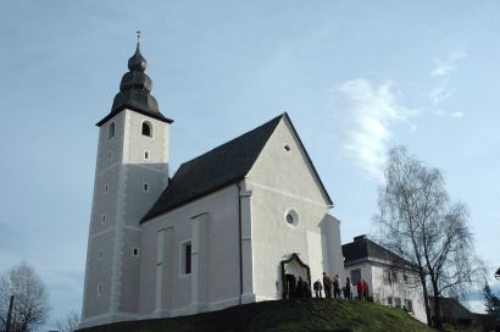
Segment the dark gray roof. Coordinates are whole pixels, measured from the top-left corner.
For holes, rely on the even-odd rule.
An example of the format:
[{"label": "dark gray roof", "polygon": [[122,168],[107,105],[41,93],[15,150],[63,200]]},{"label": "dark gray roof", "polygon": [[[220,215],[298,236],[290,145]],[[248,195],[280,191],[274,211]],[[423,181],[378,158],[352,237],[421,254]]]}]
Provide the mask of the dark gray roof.
[{"label": "dark gray roof", "polygon": [[140,52],[140,47],[138,42],[136,50],[133,56],[129,59],[128,64],[129,71],[123,75],[120,86],[120,92],[115,96],[110,113],[96,124],[98,127],[102,125],[121,111],[126,108],[168,123],[174,122],[161,114],[156,99],[150,94],[152,87],[152,81],[145,71],[147,64],[145,59]]},{"label": "dark gray roof", "polygon": [[[459,319],[464,320],[472,320],[474,317],[473,313],[458,301],[455,298],[441,297],[439,299],[441,311],[442,318],[446,320],[455,320]],[[435,304],[434,297],[430,296],[430,299],[429,303],[432,309]]]},{"label": "dark gray roof", "polygon": [[143,219],[145,221],[175,208],[196,199],[243,179],[253,165],[264,146],[285,113],[268,122],[192,160],[182,164],[170,182],[167,188]]},{"label": "dark gray roof", "polygon": [[250,170],[281,119],[287,119],[291,126],[317,178],[328,203],[333,204],[303,145],[286,113],[283,113],[264,124],[186,163],[182,164],[161,196],[141,221],[146,221],[206,195],[242,180]]},{"label": "dark gray roof", "polygon": [[359,261],[368,260],[369,257],[392,262],[392,263],[401,265],[406,266],[411,266],[411,263],[407,261],[400,256],[394,253],[369,239],[365,236],[359,236],[354,238],[354,241],[343,245],[342,248],[343,255],[345,259],[344,262],[345,264],[354,263]]}]

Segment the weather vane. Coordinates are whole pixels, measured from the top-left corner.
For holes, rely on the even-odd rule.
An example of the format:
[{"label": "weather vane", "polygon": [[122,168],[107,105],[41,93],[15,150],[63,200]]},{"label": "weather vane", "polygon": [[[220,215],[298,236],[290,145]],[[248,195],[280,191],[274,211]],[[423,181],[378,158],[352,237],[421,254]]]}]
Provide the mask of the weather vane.
[{"label": "weather vane", "polygon": [[139,30],[136,31],[137,35],[137,41],[139,44],[140,40],[140,37],[141,31]]}]

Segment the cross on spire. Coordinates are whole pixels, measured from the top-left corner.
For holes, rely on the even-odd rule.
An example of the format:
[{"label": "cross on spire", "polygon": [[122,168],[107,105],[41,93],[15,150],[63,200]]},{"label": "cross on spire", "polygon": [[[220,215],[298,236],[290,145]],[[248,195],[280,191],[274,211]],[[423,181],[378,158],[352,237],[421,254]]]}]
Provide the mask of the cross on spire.
[{"label": "cross on spire", "polygon": [[141,31],[139,30],[136,31],[137,37],[137,42],[139,45],[140,39],[140,37]]}]

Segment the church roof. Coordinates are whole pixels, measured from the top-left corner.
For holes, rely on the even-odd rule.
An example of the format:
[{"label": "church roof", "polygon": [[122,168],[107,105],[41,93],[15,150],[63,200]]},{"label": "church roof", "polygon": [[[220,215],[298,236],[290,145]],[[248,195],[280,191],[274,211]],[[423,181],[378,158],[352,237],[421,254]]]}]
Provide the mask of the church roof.
[{"label": "church roof", "polygon": [[[141,221],[144,222],[194,200],[216,191],[243,179],[250,170],[277,126],[281,119],[289,117],[284,113],[264,124],[196,158],[182,164],[161,196]],[[332,203],[306,151],[305,153],[329,203]]]},{"label": "church roof", "polygon": [[252,130],[189,161],[182,164],[163,193],[143,219],[143,222],[210,193],[243,179],[253,165],[267,141],[283,116],[281,115]]},{"label": "church roof", "polygon": [[393,264],[398,264],[398,266],[403,266],[410,267],[412,264],[404,259],[400,256],[369,239],[365,235],[361,235],[354,238],[353,242],[342,245],[342,252],[345,259],[344,262],[347,265],[354,264],[374,258],[380,260],[391,262]]},{"label": "church roof", "polygon": [[147,66],[147,62],[140,52],[140,46],[138,41],[136,50],[128,62],[128,67],[129,71],[123,75],[120,86],[120,92],[116,94],[110,113],[96,124],[99,127],[126,108],[151,117],[164,122],[171,123],[174,121],[161,114],[156,99],[150,94],[152,87],[152,80],[145,72]]}]

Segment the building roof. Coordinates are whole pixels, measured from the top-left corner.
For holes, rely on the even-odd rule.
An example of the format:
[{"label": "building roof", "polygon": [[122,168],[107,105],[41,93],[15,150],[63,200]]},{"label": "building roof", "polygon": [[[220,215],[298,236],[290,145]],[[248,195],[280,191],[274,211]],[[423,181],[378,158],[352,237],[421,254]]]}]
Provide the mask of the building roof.
[{"label": "building roof", "polygon": [[164,122],[171,123],[174,121],[161,114],[156,99],[150,94],[152,87],[152,81],[145,71],[147,66],[147,62],[140,52],[140,46],[138,41],[135,52],[129,60],[128,65],[129,72],[125,73],[122,78],[120,86],[120,92],[116,94],[112,105],[111,112],[96,124],[99,127],[126,108],[151,117]]},{"label": "building roof", "polygon": [[[439,299],[441,311],[442,318],[446,320],[470,320],[474,319],[474,314],[454,298],[446,297],[440,297]],[[429,301],[431,308],[435,305],[434,297],[429,297],[431,301]]]},{"label": "building roof", "polygon": [[[277,126],[281,119],[286,119],[291,123],[286,112],[264,124],[202,155],[182,164],[169,183],[167,187],[153,206],[141,221],[141,223],[172,210],[178,207],[242,180],[250,170]],[[299,138],[298,139],[317,178],[328,202],[332,204],[331,200]],[[292,124],[292,130],[296,133]]]},{"label": "building roof", "polygon": [[243,179],[253,165],[267,141],[280,121],[287,114],[282,114],[266,123],[202,155],[182,164],[161,196],[142,220],[143,222],[210,193]]},{"label": "building roof", "polygon": [[343,245],[342,248],[343,255],[345,259],[344,264],[348,265],[367,260],[370,258],[385,261],[404,266],[411,266],[412,264],[404,259],[400,256],[369,239],[364,235],[354,237],[354,241]]}]

